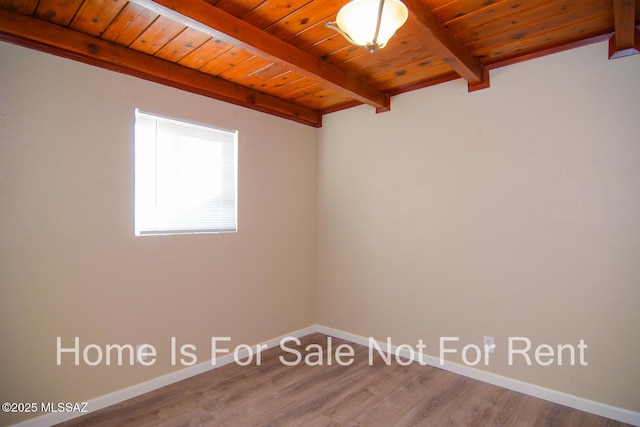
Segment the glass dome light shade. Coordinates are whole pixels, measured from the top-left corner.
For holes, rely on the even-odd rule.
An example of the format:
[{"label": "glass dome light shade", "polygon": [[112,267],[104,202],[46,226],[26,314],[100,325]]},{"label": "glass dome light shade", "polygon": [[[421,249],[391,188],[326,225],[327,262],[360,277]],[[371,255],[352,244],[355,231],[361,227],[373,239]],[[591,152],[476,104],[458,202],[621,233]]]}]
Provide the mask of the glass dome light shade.
[{"label": "glass dome light shade", "polygon": [[336,22],[338,27],[343,31],[355,42],[361,46],[370,46],[376,44],[380,47],[384,47],[388,41],[394,34],[406,21],[408,17],[408,11],[405,5],[399,0],[385,0],[383,6],[382,15],[378,37],[374,42],[380,4],[380,0],[353,0],[347,4],[338,12]]}]

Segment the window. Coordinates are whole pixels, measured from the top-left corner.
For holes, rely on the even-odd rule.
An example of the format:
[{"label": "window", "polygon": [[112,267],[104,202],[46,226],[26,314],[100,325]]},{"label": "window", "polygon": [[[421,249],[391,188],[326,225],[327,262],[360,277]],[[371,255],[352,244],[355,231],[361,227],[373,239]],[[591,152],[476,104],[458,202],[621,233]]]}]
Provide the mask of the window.
[{"label": "window", "polygon": [[219,129],[156,116],[136,110],[134,135],[135,155],[135,235],[236,232],[237,226],[237,132]]}]

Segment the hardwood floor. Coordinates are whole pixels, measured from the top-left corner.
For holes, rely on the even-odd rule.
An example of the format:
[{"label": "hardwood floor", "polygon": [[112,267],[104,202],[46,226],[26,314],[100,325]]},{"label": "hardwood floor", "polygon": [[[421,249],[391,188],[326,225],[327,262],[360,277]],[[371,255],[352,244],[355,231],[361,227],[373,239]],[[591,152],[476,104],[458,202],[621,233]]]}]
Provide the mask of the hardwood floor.
[{"label": "hardwood floor", "polygon": [[[617,422],[461,376],[440,369],[413,363],[406,367],[395,363],[388,365],[378,356],[369,366],[367,348],[348,343],[356,352],[352,366],[341,366],[335,362],[328,366],[325,352],[322,366],[309,366],[304,363],[288,367],[277,357],[283,355],[291,362],[296,354],[286,353],[277,347],[263,352],[261,365],[241,366],[233,363],[59,425],[68,427],[73,426],[297,426],[553,426],[569,427],[612,426],[627,426]],[[320,334],[313,334],[303,338],[301,347],[291,343],[286,347],[299,349],[304,358],[306,345],[315,343],[326,349],[328,336]],[[346,341],[332,337],[333,348]]]}]

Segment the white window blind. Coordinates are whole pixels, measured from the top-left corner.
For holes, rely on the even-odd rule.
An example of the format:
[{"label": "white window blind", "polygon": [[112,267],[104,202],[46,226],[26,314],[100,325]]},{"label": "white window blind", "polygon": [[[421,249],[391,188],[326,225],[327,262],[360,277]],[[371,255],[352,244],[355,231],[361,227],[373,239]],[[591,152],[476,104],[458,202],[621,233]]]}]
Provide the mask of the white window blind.
[{"label": "white window blind", "polygon": [[135,129],[135,235],[142,235],[192,233],[216,233],[237,231],[237,132],[208,127],[157,116],[136,110]]}]

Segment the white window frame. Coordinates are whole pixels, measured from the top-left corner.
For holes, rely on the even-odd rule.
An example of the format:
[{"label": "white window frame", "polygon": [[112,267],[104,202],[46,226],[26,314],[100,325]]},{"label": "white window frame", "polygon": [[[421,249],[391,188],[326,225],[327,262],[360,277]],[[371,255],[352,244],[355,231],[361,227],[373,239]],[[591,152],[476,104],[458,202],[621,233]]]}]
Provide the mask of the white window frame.
[{"label": "white window frame", "polygon": [[134,232],[136,236],[179,234],[227,233],[237,232],[237,148],[238,132],[197,123],[166,117],[136,109],[134,131]]}]

